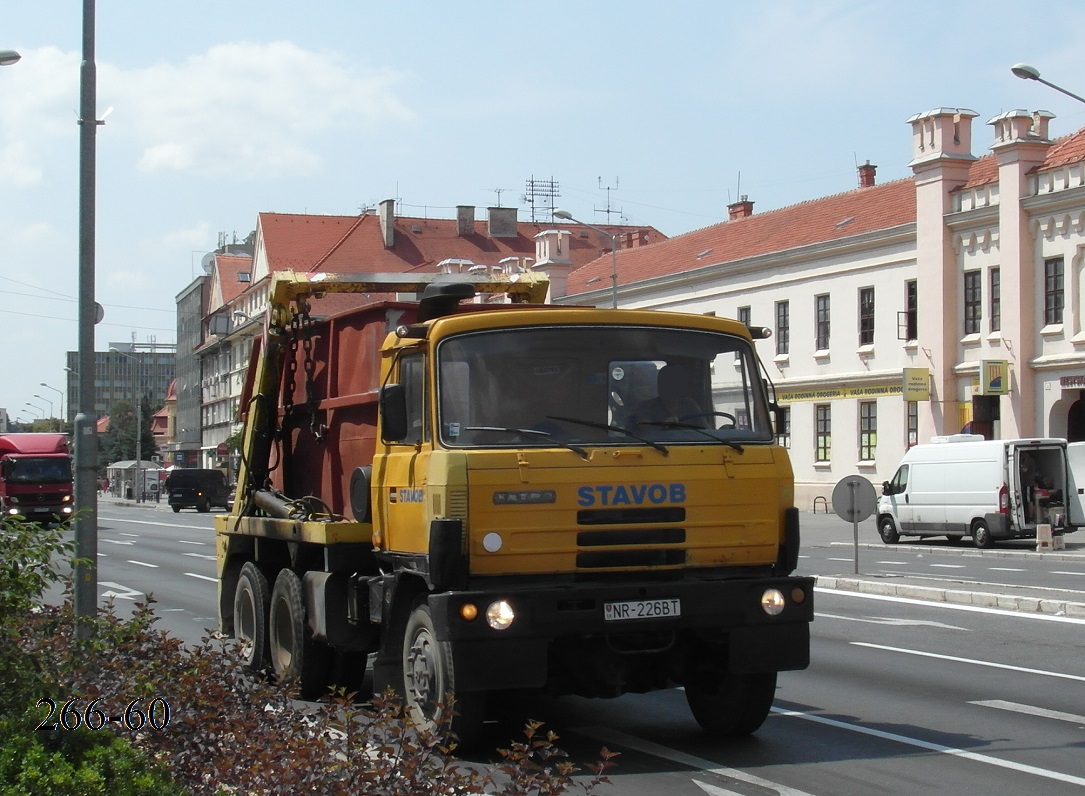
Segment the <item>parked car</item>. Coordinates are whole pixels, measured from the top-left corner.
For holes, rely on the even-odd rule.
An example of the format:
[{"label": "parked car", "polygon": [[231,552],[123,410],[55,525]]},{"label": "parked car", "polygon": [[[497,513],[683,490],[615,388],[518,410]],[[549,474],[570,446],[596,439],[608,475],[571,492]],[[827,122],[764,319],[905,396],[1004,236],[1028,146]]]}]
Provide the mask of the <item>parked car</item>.
[{"label": "parked car", "polygon": [[168,502],[174,512],[178,512],[183,508],[194,508],[199,512],[208,512],[212,507],[229,508],[229,488],[224,474],[220,470],[191,468],[173,470],[165,481],[165,487],[168,492]]}]

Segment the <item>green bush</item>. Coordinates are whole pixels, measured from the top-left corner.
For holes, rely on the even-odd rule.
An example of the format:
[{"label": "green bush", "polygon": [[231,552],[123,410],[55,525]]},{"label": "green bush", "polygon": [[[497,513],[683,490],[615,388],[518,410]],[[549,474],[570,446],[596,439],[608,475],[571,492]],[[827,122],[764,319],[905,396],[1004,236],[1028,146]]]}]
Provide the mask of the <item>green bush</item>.
[{"label": "green bush", "polygon": [[[454,757],[454,738],[418,727],[402,704],[390,694],[378,695],[366,705],[340,690],[320,703],[298,702],[295,684],[274,682],[246,674],[233,641],[209,635],[191,648],[157,628],[151,600],[137,605],[131,619],[120,619],[112,609],[99,613],[87,638],[75,638],[75,619],[70,599],[61,606],[40,606],[43,590],[59,578],[55,562],[72,549],[60,536],[5,521],[0,530],[17,539],[17,551],[0,565],[0,700],[0,778],[13,794],[178,794],[361,793],[394,796],[486,793],[495,795],[590,793],[603,783],[613,755],[604,748],[585,776],[555,744],[557,738],[533,722],[526,726],[523,740],[498,751],[501,759],[490,766],[469,765]],[[79,697],[74,709],[86,711],[93,702],[106,716],[123,716],[134,701],[141,712],[156,698],[169,704],[170,722],[160,730],[143,721],[109,723],[100,729],[36,731],[47,710],[33,707],[44,696],[60,705]]]}]

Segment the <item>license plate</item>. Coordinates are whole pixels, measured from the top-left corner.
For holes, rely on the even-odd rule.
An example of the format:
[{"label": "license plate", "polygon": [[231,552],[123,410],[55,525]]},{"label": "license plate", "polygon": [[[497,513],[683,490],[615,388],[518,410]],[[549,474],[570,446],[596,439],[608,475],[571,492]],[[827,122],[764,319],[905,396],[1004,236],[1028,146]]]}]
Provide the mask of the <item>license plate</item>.
[{"label": "license plate", "polygon": [[604,603],[604,618],[607,621],[679,617],[681,613],[680,600],[676,598],[626,601]]}]

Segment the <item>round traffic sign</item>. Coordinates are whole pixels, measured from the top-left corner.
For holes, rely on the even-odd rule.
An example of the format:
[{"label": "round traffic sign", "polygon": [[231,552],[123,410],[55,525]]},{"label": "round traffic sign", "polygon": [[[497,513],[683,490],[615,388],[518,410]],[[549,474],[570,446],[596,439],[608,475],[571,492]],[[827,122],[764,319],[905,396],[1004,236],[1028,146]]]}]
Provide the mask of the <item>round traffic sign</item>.
[{"label": "round traffic sign", "polygon": [[870,517],[876,509],[877,503],[877,495],[873,484],[867,479],[859,475],[850,475],[840,480],[834,488],[832,496],[832,503],[835,513],[842,519],[848,522],[860,522]]}]

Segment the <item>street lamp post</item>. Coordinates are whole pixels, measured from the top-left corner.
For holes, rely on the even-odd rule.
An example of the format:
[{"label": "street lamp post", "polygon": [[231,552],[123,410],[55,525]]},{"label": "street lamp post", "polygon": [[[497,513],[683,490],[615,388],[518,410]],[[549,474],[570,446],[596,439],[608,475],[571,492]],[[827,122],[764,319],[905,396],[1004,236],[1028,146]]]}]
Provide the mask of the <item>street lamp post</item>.
[{"label": "street lamp post", "polygon": [[47,399],[42,396],[38,394],[35,394],[34,397],[44,401],[49,405],[49,414],[48,416],[51,420],[53,417],[53,402],[49,399]]},{"label": "street lamp post", "polygon": [[1042,78],[1039,71],[1034,67],[1030,65],[1022,63],[1018,63],[1011,67],[1012,73],[1019,78],[1029,80],[1034,80],[1085,104],[1085,98]]},{"label": "street lamp post", "polygon": [[611,253],[612,307],[616,309],[618,305],[618,283],[617,260],[618,236],[598,227],[575,218],[570,212],[560,209],[553,210],[553,216],[560,219],[567,220],[598,232],[610,238],[612,244]]},{"label": "street lamp post", "polygon": [[[137,363],[137,373],[135,381],[130,379],[133,384],[133,391],[135,395],[136,442],[135,446],[136,460],[135,483],[133,487],[134,497],[137,503],[142,501],[143,490],[141,460],[141,416],[142,412],[141,401],[142,396],[139,389],[138,378],[138,369],[139,359],[133,356],[120,351],[112,346],[109,350]],[[129,375],[132,372],[129,367]]]},{"label": "street lamp post", "polygon": [[64,414],[64,393],[60,389],[52,387],[46,383],[42,382],[40,385],[58,393],[60,397],[59,399],[60,411],[60,417],[62,424],[66,422],[66,418]]},{"label": "street lamp post", "polygon": [[26,406],[27,406],[36,411],[41,412],[41,416],[35,419],[44,419],[45,416],[45,412],[44,408],[38,407],[30,402],[26,402]]}]

